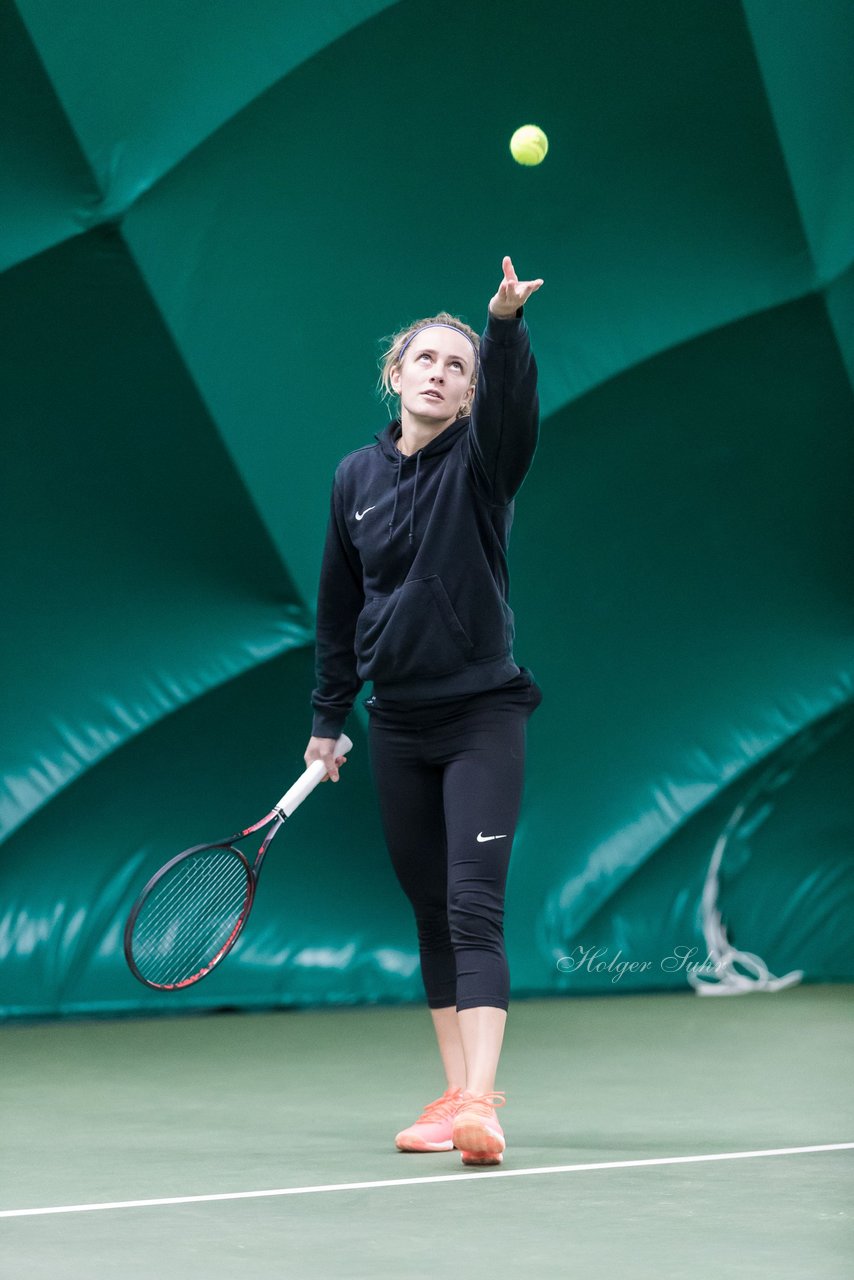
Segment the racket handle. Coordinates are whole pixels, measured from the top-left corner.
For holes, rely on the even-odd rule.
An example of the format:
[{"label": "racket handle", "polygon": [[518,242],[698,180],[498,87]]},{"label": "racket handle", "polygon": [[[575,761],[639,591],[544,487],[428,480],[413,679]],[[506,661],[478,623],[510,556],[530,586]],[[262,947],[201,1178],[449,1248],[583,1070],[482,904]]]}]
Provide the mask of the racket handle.
[{"label": "racket handle", "polygon": [[[289,817],[304,800],[326,776],[327,772],[322,760],[314,760],[274,807],[285,817]],[[335,757],[348,754],[352,749],[354,743],[345,735],[341,735],[335,744],[334,753]]]}]

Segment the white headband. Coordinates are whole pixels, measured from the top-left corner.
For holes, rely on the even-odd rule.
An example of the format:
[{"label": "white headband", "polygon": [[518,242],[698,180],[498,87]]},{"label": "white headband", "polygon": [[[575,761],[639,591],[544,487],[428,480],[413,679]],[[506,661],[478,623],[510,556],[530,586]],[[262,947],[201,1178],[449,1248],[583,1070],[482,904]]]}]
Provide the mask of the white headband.
[{"label": "white headband", "polygon": [[443,327],[451,330],[463,336],[472,346],[475,358],[475,368],[477,368],[479,356],[478,350],[473,340],[462,330],[456,326],[442,322],[436,322],[426,324],[421,326],[412,333],[403,345],[397,357],[397,363],[401,364],[404,353],[408,346],[417,334],[427,329],[435,327]]}]

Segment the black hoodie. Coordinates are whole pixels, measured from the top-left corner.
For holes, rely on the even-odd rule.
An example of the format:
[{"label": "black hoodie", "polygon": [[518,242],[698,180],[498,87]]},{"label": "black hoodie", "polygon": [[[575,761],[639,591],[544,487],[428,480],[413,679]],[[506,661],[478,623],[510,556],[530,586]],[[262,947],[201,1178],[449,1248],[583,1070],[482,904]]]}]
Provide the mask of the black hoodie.
[{"label": "black hoodie", "polygon": [[458,419],[410,457],[395,448],[402,429],[397,419],[375,436],[377,442],[347,455],[336,468],[318,592],[313,735],[337,738],[363,682],[371,679],[375,696],[397,702],[462,696],[491,689],[512,679],[520,670],[513,657],[514,619],[509,604],[508,546],[516,495],[531,464],[537,444],[539,415],[536,366],[521,309],[516,318],[501,321],[490,315],[481,341],[478,377],[471,417]]}]

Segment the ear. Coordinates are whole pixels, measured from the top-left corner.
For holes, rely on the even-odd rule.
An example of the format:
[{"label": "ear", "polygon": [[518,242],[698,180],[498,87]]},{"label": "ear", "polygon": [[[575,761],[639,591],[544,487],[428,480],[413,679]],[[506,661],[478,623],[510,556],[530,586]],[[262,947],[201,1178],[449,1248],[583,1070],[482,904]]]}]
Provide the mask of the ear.
[{"label": "ear", "polygon": [[400,365],[398,364],[392,366],[389,372],[389,381],[391,386],[395,393],[399,393],[400,389],[401,374],[400,369]]},{"label": "ear", "polygon": [[474,400],[477,387],[477,378],[475,375],[465,396],[465,401],[470,409]]}]

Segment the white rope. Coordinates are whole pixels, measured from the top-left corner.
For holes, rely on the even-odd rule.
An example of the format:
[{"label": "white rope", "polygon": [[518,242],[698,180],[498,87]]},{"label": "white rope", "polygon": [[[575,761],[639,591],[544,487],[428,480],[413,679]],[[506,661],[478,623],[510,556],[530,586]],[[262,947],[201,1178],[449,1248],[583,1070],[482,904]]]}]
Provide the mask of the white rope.
[{"label": "white rope", "polygon": [[760,776],[734,811],[716,842],[707,872],[701,899],[701,922],[709,961],[686,972],[688,980],[699,995],[726,995],[778,991],[799,983],[804,977],[804,970],[794,970],[780,977],[773,975],[763,960],[753,953],[739,950],[730,943],[718,904],[720,889],[719,873],[724,854],[729,845],[741,837],[754,834],[774,809],[768,801],[742,830],[745,816],[758,797],[765,797],[789,781],[802,761],[813,753],[824,740],[839,728],[831,719],[830,727],[809,726],[789,742],[772,763]]},{"label": "white rope", "polygon": [[[729,942],[718,904],[720,890],[719,873],[724,854],[730,844],[753,835],[774,810],[769,795],[789,782],[802,763],[817,752],[825,743],[854,721],[854,704],[849,700],[814,724],[809,724],[786,743],[736,808],[716,842],[705,880],[701,901],[701,921],[711,967],[705,963],[687,971],[688,980],[699,995],[724,995],[778,991],[799,983],[804,977],[804,970],[794,970],[780,977],[774,976],[759,956],[736,948]],[[765,801],[746,823],[745,817],[758,797]]]},{"label": "white rope", "polygon": [[737,808],[716,843],[707,873],[701,901],[702,925],[708,956],[713,968],[699,967],[687,970],[688,981],[699,995],[721,995],[742,994],[757,991],[776,991],[795,985],[805,976],[803,970],[795,970],[779,978],[772,974],[762,959],[755,954],[737,949],[729,942],[721,914],[717,906],[720,887],[718,873],[728,843],[735,833],[753,796],[752,792]]}]

